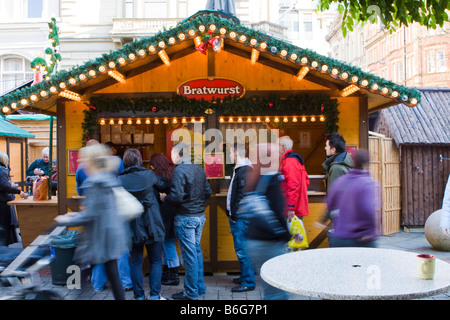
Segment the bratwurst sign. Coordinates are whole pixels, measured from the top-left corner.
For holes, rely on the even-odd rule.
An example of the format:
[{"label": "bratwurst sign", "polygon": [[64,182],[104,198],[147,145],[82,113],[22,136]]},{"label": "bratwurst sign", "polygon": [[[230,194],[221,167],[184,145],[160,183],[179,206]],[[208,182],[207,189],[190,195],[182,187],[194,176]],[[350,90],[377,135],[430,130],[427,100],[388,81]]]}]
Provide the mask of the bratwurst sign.
[{"label": "bratwurst sign", "polygon": [[194,99],[210,101],[220,99],[227,97],[235,97],[240,98],[245,94],[245,90],[243,86],[239,83],[235,81],[226,79],[215,79],[211,80],[207,79],[196,79],[185,82],[178,87],[178,94],[190,99]]}]

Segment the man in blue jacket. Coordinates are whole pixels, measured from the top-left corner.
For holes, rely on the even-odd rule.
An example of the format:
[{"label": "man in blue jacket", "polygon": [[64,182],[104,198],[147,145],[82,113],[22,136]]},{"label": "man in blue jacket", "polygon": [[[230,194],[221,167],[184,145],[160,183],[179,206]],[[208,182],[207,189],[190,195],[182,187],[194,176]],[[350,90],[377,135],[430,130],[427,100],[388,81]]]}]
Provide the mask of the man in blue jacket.
[{"label": "man in blue jacket", "polygon": [[206,219],[204,214],[206,201],[210,197],[212,192],[203,167],[192,162],[190,156],[190,149],[185,143],[181,142],[174,146],[171,153],[172,161],[177,165],[172,176],[172,186],[168,195],[161,197],[161,201],[177,205],[176,215],[174,221],[175,235],[179,242],[185,275],[184,291],[172,295],[172,299],[183,300],[197,300],[200,295],[204,295],[206,290],[203,275],[203,256],[200,243],[203,227]]}]

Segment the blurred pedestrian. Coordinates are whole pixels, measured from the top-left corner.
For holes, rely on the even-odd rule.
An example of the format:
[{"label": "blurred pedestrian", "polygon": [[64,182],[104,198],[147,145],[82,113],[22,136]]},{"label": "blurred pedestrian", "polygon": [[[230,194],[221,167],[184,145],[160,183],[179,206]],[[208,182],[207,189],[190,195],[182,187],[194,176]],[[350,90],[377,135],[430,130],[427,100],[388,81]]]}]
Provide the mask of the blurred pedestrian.
[{"label": "blurred pedestrian", "polygon": [[246,151],[245,144],[241,143],[235,143],[230,148],[230,155],[235,165],[227,196],[227,214],[229,218],[229,222],[230,228],[233,238],[235,252],[239,262],[240,268],[240,277],[232,281],[239,285],[233,288],[231,292],[241,292],[252,291],[256,288],[255,279],[255,274],[252,262],[246,250],[245,244],[246,242],[245,231],[247,227],[247,220],[238,216],[238,210],[240,202],[244,196],[247,177],[252,169],[252,165],[250,161],[246,156]]},{"label": "blurred pedestrian", "polygon": [[139,300],[145,300],[145,294],[143,286],[143,275],[142,270],[144,246],[147,251],[147,255],[150,267],[149,275],[150,293],[150,300],[160,300],[162,263],[161,262],[162,246],[165,236],[164,225],[161,216],[159,204],[154,190],[164,191],[168,184],[157,177],[153,172],[142,167],[142,157],[140,151],[134,148],[130,148],[125,151],[123,160],[125,170],[118,176],[121,182],[123,187],[140,201],[144,207],[144,211],[142,215],[131,222],[132,248],[130,253],[131,261],[131,278],[133,285],[134,295],[134,299]]},{"label": "blurred pedestrian", "polygon": [[[119,270],[119,276],[121,280],[123,286],[126,291],[130,291],[133,287],[130,273],[129,252],[124,252],[122,256],[118,258],[117,262]],[[105,266],[100,263],[92,268],[91,283],[94,291],[100,292],[104,290],[107,282],[107,276]],[[117,163],[117,167],[114,172],[117,175],[123,172],[124,168],[123,161],[117,154],[117,149],[116,145],[110,142],[103,144],[110,149],[109,150],[111,157],[115,158]],[[77,174],[79,174],[77,181],[77,189],[80,189],[78,182],[82,183],[86,178],[86,174],[83,169],[81,163],[77,170]],[[86,146],[94,145],[98,145],[100,143],[96,140],[92,139],[86,143]]]},{"label": "blurred pedestrian", "polygon": [[0,245],[6,246],[18,242],[16,230],[16,226],[13,222],[16,220],[15,213],[7,202],[15,199],[15,194],[19,194],[22,198],[27,197],[25,193],[16,187],[12,185],[10,177],[9,158],[6,153],[0,152]]},{"label": "blurred pedestrian", "polygon": [[[164,285],[179,285],[179,276],[178,272],[180,264],[178,254],[176,248],[176,243],[174,229],[174,220],[176,209],[175,205],[168,203],[161,202],[159,199],[159,192],[155,188],[155,192],[158,197],[162,219],[164,224],[165,232],[165,239],[163,243],[162,277],[161,282]],[[158,153],[151,156],[150,163],[152,168],[157,176],[166,182],[169,187],[166,191],[169,192],[172,178],[175,167],[173,163],[162,153]]]},{"label": "blurred pedestrian", "polygon": [[[80,159],[85,162],[85,169],[88,175],[82,186],[86,197],[84,204],[85,210],[58,216],[55,219],[58,225],[73,226],[83,226],[84,230],[75,252],[74,259],[80,266],[88,265],[92,266],[104,264],[107,276],[111,284],[115,300],[125,300],[124,289],[120,280],[117,263],[117,259],[129,250],[129,243],[127,229],[123,220],[118,215],[115,196],[113,191],[113,187],[119,187],[120,183],[115,175],[118,166],[117,159],[111,157],[109,149],[103,145],[94,145],[80,149]],[[87,270],[84,269],[82,282],[83,286]]]},{"label": "blurred pedestrian", "polygon": [[301,219],[305,216],[309,215],[308,198],[307,189],[310,182],[305,166],[305,162],[301,155],[293,150],[293,140],[288,136],[281,137],[279,142],[280,146],[280,151],[282,154],[280,161],[280,171],[283,176],[283,181],[282,185],[284,190],[287,202],[288,213],[288,219],[292,219],[295,215]]},{"label": "blurred pedestrian", "polygon": [[331,247],[376,247],[377,232],[376,211],[379,206],[379,194],[375,182],[369,175],[369,154],[367,150],[358,150],[354,155],[355,167],[346,174],[336,179],[331,187],[326,199],[328,209],[334,222],[334,229],[330,230],[328,235],[329,241]]},{"label": "blurred pedestrian", "polygon": [[[275,144],[257,144],[257,160],[254,164],[246,186],[246,192],[254,192],[257,190],[266,196],[270,209],[274,212],[280,227],[285,229],[284,232],[280,232],[278,236],[274,237],[253,226],[251,219],[246,233],[248,239],[246,245],[259,280],[262,285],[264,293],[264,300],[285,300],[289,298],[287,293],[266,283],[260,276],[260,271],[263,264],[268,260],[276,256],[286,253],[287,242],[289,241],[290,235],[287,229],[286,212],[286,201],[282,189],[279,169],[279,147]],[[261,190],[264,184],[266,190]]]},{"label": "blurred pedestrian", "polygon": [[450,175],[449,175],[445,191],[443,200],[441,217],[440,226],[441,227],[444,234],[447,238],[450,238]]},{"label": "blurred pedestrian", "polygon": [[174,146],[171,153],[171,157],[174,164],[176,164],[172,179],[172,186],[168,195],[160,197],[162,201],[176,205],[177,209],[176,215],[174,219],[175,231],[175,235],[179,242],[181,253],[181,261],[185,270],[185,274],[184,291],[172,295],[172,299],[183,300],[197,300],[199,295],[204,295],[206,291],[204,280],[203,254],[201,248],[201,240],[202,230],[206,219],[204,214],[206,201],[211,195],[212,191],[206,177],[204,169],[191,161],[191,150],[185,143],[181,142]]}]

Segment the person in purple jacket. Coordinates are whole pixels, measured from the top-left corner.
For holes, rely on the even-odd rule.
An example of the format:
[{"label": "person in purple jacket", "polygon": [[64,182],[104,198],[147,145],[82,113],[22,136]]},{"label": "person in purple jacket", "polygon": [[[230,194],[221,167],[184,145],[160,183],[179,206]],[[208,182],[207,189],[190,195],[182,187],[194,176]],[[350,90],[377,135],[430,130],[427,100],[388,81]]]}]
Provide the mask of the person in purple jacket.
[{"label": "person in purple jacket", "polygon": [[369,163],[369,154],[367,150],[358,150],[354,156],[355,167],[346,174],[338,178],[333,184],[327,196],[327,203],[328,209],[334,219],[334,229],[329,231],[328,236],[330,247],[376,247],[377,233],[376,211],[380,204],[376,183],[370,176],[368,171]]}]

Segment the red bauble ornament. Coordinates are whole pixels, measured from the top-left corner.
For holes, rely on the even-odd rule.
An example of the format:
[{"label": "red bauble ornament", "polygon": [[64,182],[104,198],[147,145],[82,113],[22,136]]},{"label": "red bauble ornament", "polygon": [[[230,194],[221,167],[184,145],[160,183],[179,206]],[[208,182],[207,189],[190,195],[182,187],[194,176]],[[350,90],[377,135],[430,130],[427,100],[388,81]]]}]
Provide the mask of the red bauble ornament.
[{"label": "red bauble ornament", "polygon": [[269,103],[268,105],[271,109],[274,105],[273,103]]},{"label": "red bauble ornament", "polygon": [[324,105],[321,105],[321,112],[323,112],[325,108]]},{"label": "red bauble ornament", "polygon": [[155,106],[153,106],[152,109],[153,112],[156,112],[157,111],[157,107]]}]

